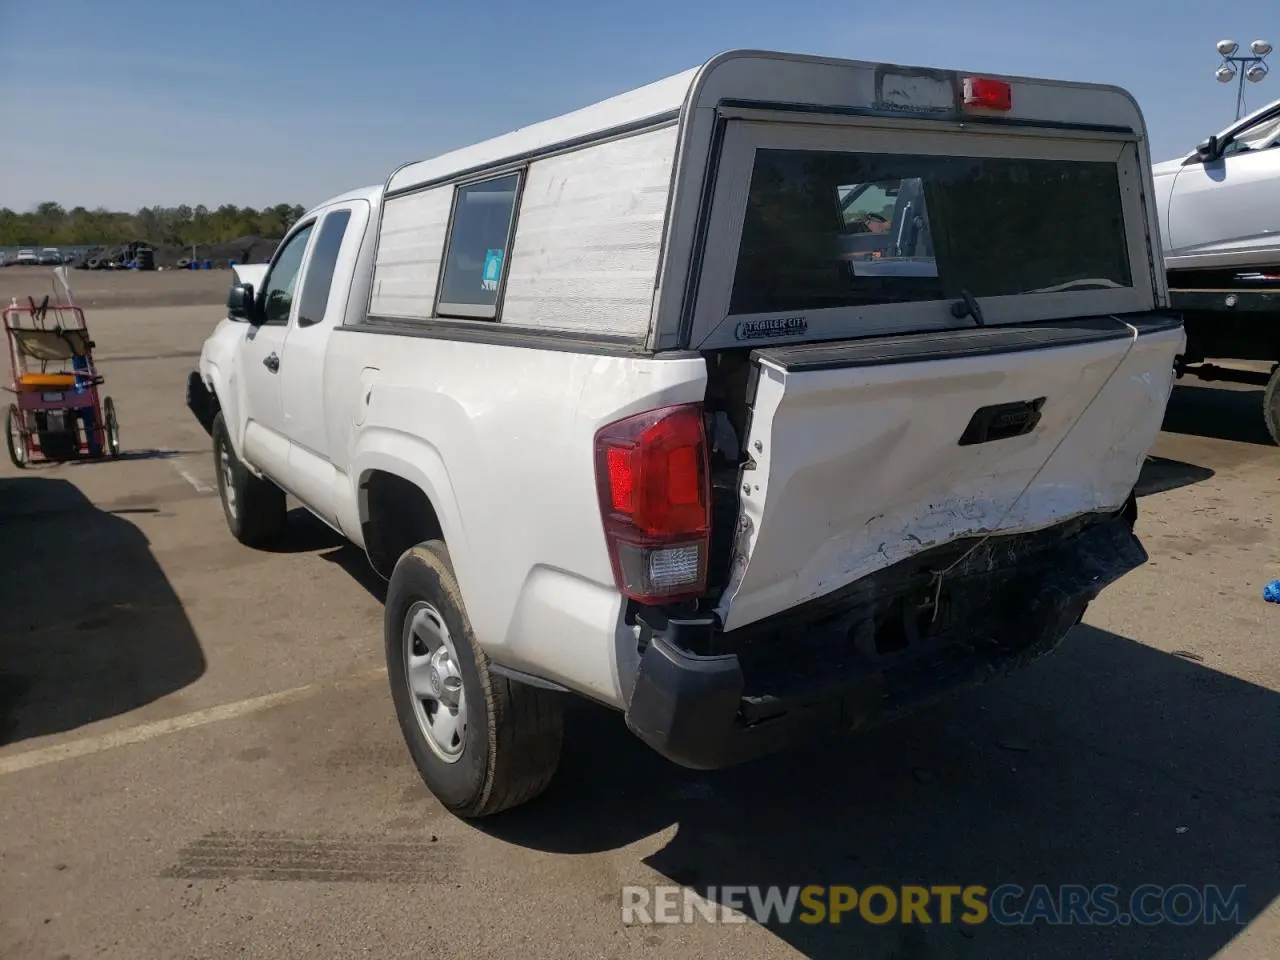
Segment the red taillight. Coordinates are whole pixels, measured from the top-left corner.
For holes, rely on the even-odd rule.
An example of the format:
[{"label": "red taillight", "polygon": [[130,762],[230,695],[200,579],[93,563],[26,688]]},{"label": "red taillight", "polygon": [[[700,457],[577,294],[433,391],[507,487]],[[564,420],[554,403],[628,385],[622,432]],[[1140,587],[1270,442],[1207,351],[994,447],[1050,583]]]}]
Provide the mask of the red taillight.
[{"label": "red taillight", "polygon": [[978,107],[1001,111],[1009,111],[1012,107],[1012,94],[1011,85],[1007,82],[988,78],[966,77],[963,82],[964,106],[969,107]]},{"label": "red taillight", "polygon": [[602,427],[596,434],[596,476],[604,527],[617,586],[626,595],[644,603],[696,596],[705,591],[710,519],[710,490],[708,448],[700,403],[652,410]]}]

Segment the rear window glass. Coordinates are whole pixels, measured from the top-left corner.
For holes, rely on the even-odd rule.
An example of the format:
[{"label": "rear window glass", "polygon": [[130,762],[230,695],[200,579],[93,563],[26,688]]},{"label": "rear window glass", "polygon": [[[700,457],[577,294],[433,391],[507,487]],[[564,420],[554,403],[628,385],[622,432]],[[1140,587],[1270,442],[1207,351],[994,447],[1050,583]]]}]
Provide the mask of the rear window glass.
[{"label": "rear window glass", "polygon": [[978,297],[1132,286],[1118,173],[1115,163],[760,149],[756,156],[729,311],[736,314],[862,306],[957,297],[963,289]]},{"label": "rear window glass", "polygon": [[322,222],[306,273],[298,313],[298,323],[305,326],[324,320],[337,262],[346,230],[351,217],[351,210],[342,210],[329,213]]},{"label": "rear window glass", "polygon": [[458,188],[441,287],[438,312],[441,316],[494,317],[500,281],[504,273],[519,177],[515,174]]}]

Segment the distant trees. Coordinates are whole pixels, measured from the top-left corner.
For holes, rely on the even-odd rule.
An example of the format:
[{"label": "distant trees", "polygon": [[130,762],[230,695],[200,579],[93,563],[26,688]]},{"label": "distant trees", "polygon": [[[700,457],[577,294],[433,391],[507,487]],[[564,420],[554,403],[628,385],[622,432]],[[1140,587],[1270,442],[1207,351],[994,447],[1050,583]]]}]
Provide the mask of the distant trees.
[{"label": "distant trees", "polygon": [[0,207],[0,246],[115,245],[136,240],[157,244],[207,244],[225,242],[248,236],[278,239],[305,213],[305,207],[283,203],[261,209],[223,205],[212,211],[205,206],[147,207],[132,214],[78,206],[67,212],[59,203],[50,201],[38,204],[32,212],[20,213]]}]

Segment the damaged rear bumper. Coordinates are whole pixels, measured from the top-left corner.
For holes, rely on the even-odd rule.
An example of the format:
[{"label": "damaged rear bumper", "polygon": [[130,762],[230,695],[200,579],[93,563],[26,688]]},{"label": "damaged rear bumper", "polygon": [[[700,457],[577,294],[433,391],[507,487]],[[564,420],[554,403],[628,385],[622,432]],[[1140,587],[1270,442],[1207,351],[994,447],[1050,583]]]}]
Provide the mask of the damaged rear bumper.
[{"label": "damaged rear bumper", "polygon": [[[771,753],[825,734],[863,728],[913,710],[933,700],[1008,672],[1055,648],[1102,589],[1148,559],[1132,529],[1133,503],[1119,514],[1078,518],[1034,533],[968,540],[922,553],[794,610],[731,632],[720,631],[712,618],[671,619],[652,609],[640,612],[642,654],[625,718],[630,729],[658,752],[686,768],[714,769]],[[940,586],[934,572],[949,569]]]}]

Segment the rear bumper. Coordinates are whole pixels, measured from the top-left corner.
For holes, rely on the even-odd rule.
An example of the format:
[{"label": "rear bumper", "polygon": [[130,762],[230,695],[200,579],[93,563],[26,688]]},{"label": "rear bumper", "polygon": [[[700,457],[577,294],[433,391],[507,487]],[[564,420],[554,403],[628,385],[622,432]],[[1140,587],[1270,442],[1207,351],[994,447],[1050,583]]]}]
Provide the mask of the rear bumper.
[{"label": "rear bumper", "polygon": [[[1089,602],[1106,586],[1147,559],[1132,530],[1132,505],[1120,514],[1079,519],[1040,532],[953,544],[914,557],[796,610],[731,633],[719,632],[710,621],[668,619],[652,611],[642,614],[644,648],[626,714],[627,727],[658,752],[679,765],[701,770],[723,767],[808,742],[815,737],[872,726],[1019,667],[1052,650],[1083,614]],[[940,593],[929,571],[946,567],[972,549],[972,553],[950,572]]]}]

